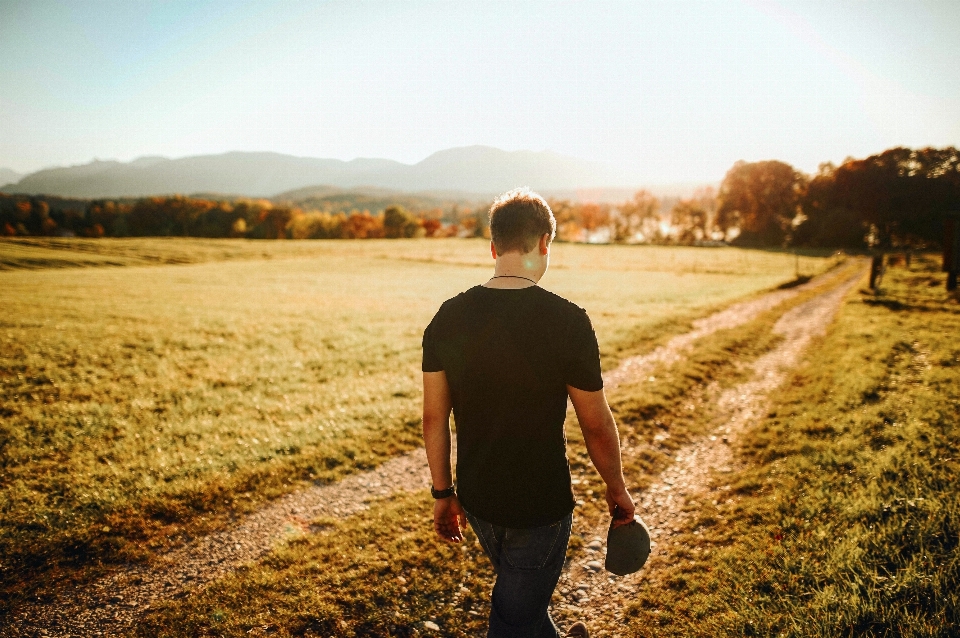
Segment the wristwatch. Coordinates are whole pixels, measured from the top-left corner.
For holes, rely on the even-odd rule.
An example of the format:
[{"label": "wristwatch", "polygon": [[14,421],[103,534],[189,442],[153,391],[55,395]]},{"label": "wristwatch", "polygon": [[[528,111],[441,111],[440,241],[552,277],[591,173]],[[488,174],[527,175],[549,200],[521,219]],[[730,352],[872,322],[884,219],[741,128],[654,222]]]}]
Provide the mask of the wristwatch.
[{"label": "wristwatch", "polygon": [[451,486],[445,489],[441,490],[437,490],[431,485],[431,494],[433,498],[438,500],[447,498],[451,496],[455,495],[455,485],[451,485]]}]

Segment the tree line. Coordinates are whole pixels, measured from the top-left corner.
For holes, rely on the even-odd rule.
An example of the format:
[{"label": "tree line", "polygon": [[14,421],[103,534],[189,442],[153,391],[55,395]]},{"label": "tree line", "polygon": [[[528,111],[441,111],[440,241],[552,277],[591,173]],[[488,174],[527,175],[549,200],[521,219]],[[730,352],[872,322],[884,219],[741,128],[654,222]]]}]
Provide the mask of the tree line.
[{"label": "tree line", "polygon": [[415,214],[400,206],[390,206],[376,215],[365,209],[336,212],[308,211],[286,205],[278,205],[266,200],[246,200],[224,201],[182,196],[154,197],[131,200],[81,200],[0,194],[0,231],[8,236],[144,237],[159,236],[270,239],[347,239],[429,237],[484,233],[479,216],[470,209],[458,210],[458,224],[444,224],[441,220],[442,211],[432,210]]},{"label": "tree line", "polygon": [[921,248],[938,246],[942,238],[943,221],[948,213],[960,210],[960,152],[954,147],[913,149],[899,147],[862,159],[848,159],[838,166],[823,163],[815,175],[809,176],[782,162],[772,161],[751,163],[739,162],[728,172],[719,190],[716,223],[718,229],[739,231],[738,243],[749,245],[777,245],[886,248],[891,247]]},{"label": "tree line", "polygon": [[[704,186],[685,198],[659,199],[647,190],[638,191],[630,200],[617,204],[549,200],[558,221],[558,238],[567,241],[688,244],[724,242],[747,246],[862,247],[936,247],[940,242],[945,214],[960,210],[960,152],[952,148],[894,148],[863,159],[848,159],[838,166],[825,162],[812,177],[781,161],[737,162],[725,176],[718,189]],[[132,200],[69,200],[60,198],[0,194],[0,232],[7,235],[244,237],[258,239],[342,239],[471,236],[488,236],[486,211],[457,205],[414,212],[395,204],[373,213],[368,210],[306,210],[293,205],[245,199],[230,201],[180,196],[143,198]]]}]

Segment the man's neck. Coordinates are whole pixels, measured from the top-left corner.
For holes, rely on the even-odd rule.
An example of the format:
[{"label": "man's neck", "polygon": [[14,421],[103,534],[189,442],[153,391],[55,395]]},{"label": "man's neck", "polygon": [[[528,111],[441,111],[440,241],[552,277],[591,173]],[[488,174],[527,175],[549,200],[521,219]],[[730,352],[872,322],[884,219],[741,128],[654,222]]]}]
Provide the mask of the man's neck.
[{"label": "man's neck", "polygon": [[536,285],[544,274],[543,261],[537,253],[528,253],[524,254],[512,252],[497,257],[493,278],[483,285],[490,288],[511,289],[518,289],[530,287]]}]

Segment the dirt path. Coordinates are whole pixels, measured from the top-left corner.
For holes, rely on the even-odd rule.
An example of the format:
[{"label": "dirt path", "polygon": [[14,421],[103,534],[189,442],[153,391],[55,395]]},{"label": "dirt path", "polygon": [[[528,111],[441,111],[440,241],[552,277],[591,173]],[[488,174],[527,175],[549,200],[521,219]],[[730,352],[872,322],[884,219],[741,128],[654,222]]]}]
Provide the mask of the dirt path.
[{"label": "dirt path", "polygon": [[638,499],[638,512],[650,528],[653,546],[648,565],[638,573],[622,578],[614,578],[602,568],[603,552],[596,541],[605,542],[607,524],[591,530],[580,530],[588,544],[587,558],[572,566],[562,577],[560,587],[562,616],[583,619],[597,636],[616,635],[622,624],[622,611],[629,602],[632,593],[643,587],[656,586],[656,577],[665,563],[674,536],[685,527],[688,515],[684,511],[685,504],[710,492],[717,476],[734,470],[735,461],[731,446],[745,427],[764,413],[771,393],[784,382],[813,337],[823,334],[839,308],[845,295],[863,278],[863,268],[857,267],[844,273],[840,284],[786,312],[774,326],[774,332],[785,337],[778,346],[755,361],[751,380],[722,392],[717,402],[717,426],[711,434],[683,448],[676,453],[675,460]]},{"label": "dirt path", "polygon": [[723,310],[693,322],[693,330],[672,338],[668,343],[645,355],[634,357],[623,361],[619,367],[604,376],[604,382],[607,389],[611,389],[626,380],[640,377],[653,368],[661,364],[671,364],[679,360],[683,354],[689,351],[697,340],[710,335],[720,330],[734,328],[754,319],[762,313],[769,310],[811,288],[829,284],[849,271],[851,264],[833,270],[802,285],[782,290],[776,290],[755,298],[733,304]]},{"label": "dirt path", "polygon": [[[198,540],[163,557],[153,566],[136,565],[112,574],[79,591],[64,596],[53,603],[28,605],[12,613],[3,635],[22,636],[87,636],[120,634],[153,604],[224,576],[244,564],[257,560],[290,535],[311,531],[310,522],[320,517],[345,518],[368,508],[367,502],[396,492],[422,490],[430,479],[423,448],[386,462],[373,471],[347,477],[338,483],[311,488],[282,497],[245,518],[238,526]],[[639,377],[660,364],[676,361],[699,339],[717,331],[741,325],[812,286],[826,285],[850,271],[849,265],[795,288],[775,291],[734,305],[694,323],[694,330],[678,336],[649,354],[625,360],[620,367],[604,376],[607,387],[612,388],[627,379]],[[689,470],[671,479],[672,468],[661,479],[669,487],[650,490],[644,499],[653,499],[640,511],[650,511],[654,503],[661,512],[672,512],[669,505],[676,502],[667,481],[680,485],[692,475]],[[778,378],[747,392],[760,396],[780,382]],[[696,457],[693,467],[722,464],[728,461]],[[645,517],[657,530],[670,525],[672,513],[662,520]],[[585,572],[577,577],[577,583],[599,581],[601,577]],[[732,410],[749,402],[725,398]],[[682,453],[675,468],[685,467],[691,463]],[[777,325],[797,315],[798,309],[793,309]],[[570,596],[568,605],[576,608],[576,597]],[[825,323],[818,314],[811,323]],[[835,298],[837,292],[816,299]],[[781,352],[781,358],[797,357]],[[726,446],[712,446],[725,451]]]}]

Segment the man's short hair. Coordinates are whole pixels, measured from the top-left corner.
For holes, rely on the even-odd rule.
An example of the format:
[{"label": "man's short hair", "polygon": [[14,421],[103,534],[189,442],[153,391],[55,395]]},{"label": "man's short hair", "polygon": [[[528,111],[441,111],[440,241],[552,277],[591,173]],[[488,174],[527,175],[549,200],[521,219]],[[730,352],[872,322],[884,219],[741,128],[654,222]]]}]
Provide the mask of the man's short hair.
[{"label": "man's short hair", "polygon": [[509,191],[496,198],[490,209],[489,215],[491,238],[498,254],[514,251],[525,253],[532,251],[543,234],[550,234],[549,241],[554,240],[556,229],[556,220],[547,202],[538,194],[525,187]]}]

